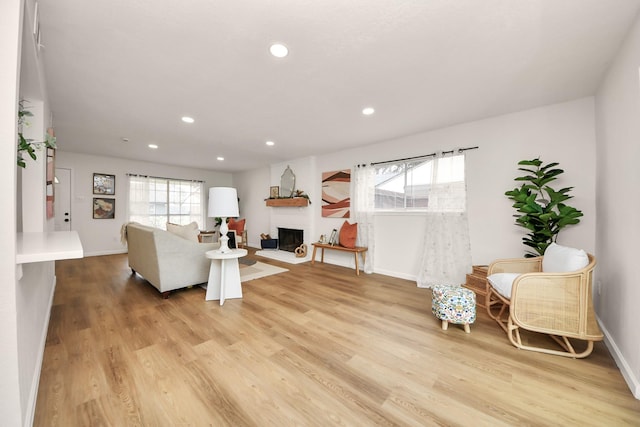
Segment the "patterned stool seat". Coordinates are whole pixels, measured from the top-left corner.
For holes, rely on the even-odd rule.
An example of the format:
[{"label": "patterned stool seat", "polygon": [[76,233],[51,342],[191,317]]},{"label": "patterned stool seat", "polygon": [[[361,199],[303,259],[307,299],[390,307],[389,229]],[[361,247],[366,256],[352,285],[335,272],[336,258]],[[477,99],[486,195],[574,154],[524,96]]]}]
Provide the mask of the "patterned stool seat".
[{"label": "patterned stool seat", "polygon": [[432,290],[432,311],[435,316],[442,321],[442,329],[446,330],[449,322],[455,324],[463,324],[466,333],[470,333],[469,325],[475,321],[476,317],[476,296],[473,291],[460,286],[444,285],[435,285]]}]

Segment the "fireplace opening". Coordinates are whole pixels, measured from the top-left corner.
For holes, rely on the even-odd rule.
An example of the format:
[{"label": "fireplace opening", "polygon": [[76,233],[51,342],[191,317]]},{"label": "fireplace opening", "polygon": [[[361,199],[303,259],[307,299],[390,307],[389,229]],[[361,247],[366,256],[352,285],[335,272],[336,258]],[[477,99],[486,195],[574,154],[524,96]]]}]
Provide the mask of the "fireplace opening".
[{"label": "fireplace opening", "polygon": [[282,228],[278,227],[278,241],[279,249],[285,251],[291,252],[295,252],[295,249],[304,243],[303,230],[296,229]]}]

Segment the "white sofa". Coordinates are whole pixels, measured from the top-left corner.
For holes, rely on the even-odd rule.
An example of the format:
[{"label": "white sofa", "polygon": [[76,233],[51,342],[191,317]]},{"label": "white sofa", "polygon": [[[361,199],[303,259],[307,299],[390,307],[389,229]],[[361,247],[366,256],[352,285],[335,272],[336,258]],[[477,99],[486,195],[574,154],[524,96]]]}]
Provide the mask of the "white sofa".
[{"label": "white sofa", "polygon": [[219,243],[200,243],[196,241],[189,240],[164,230],[130,222],[126,227],[126,238],[128,246],[128,255],[129,265],[133,272],[142,276],[162,293],[164,298],[168,298],[170,291],[193,285],[207,282],[209,273],[210,261],[204,254],[208,251],[219,248]]}]

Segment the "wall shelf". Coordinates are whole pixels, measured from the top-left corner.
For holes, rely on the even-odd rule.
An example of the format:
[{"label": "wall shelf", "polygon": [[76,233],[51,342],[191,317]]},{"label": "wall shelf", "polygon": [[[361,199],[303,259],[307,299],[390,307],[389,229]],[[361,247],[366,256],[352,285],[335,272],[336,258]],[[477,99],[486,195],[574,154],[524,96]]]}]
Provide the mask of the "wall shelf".
[{"label": "wall shelf", "polygon": [[275,207],[304,207],[308,206],[309,202],[308,198],[300,197],[295,197],[291,198],[271,199],[266,199],[266,206]]},{"label": "wall shelf", "polygon": [[83,258],[83,249],[77,231],[59,231],[57,232],[33,232],[17,233],[16,254],[16,264],[23,264],[27,263],[79,258]]}]

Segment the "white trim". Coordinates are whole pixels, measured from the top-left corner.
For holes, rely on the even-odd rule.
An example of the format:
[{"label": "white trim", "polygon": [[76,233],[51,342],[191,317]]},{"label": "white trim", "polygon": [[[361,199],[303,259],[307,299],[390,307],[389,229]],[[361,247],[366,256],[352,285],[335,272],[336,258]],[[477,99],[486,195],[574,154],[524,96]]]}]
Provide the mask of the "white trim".
[{"label": "white trim", "polygon": [[264,249],[258,250],[255,254],[259,256],[284,262],[292,264],[298,264],[310,261],[309,255],[302,257],[298,257],[292,252],[274,249]]},{"label": "white trim", "polygon": [[640,380],[634,375],[633,371],[627,362],[619,348],[599,318],[597,318],[599,324],[605,336],[604,342],[614,359],[621,373],[634,397],[640,401]]},{"label": "white trim", "polygon": [[84,257],[100,256],[105,255],[112,255],[119,254],[128,253],[128,248],[124,248],[122,249],[107,250],[94,252],[84,254]]},{"label": "white trim", "polygon": [[417,278],[417,275],[413,274],[408,274],[389,270],[374,268],[374,273],[392,277],[397,278],[403,279],[411,281],[416,282]]},{"label": "white trim", "polygon": [[424,216],[428,211],[427,209],[419,208],[409,209],[385,210],[376,210],[373,212],[374,216]]}]

